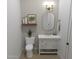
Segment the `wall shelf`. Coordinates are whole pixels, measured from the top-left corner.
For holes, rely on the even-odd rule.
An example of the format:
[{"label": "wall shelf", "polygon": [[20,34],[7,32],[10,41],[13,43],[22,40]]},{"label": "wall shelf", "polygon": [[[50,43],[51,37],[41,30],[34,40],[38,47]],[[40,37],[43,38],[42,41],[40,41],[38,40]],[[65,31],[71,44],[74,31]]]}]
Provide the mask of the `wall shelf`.
[{"label": "wall shelf", "polygon": [[24,26],[36,26],[38,24],[21,24]]}]

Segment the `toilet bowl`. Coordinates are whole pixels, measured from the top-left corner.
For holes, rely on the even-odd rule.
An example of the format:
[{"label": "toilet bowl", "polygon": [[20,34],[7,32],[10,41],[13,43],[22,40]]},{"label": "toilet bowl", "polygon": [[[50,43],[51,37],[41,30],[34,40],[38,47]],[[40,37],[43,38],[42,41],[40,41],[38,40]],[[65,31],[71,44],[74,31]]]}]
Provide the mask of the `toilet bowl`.
[{"label": "toilet bowl", "polygon": [[33,51],[33,45],[32,44],[28,44],[28,46],[27,44],[25,48],[27,52],[27,57],[30,58],[33,56],[32,49]]},{"label": "toilet bowl", "polygon": [[24,38],[26,39],[26,44],[25,49],[27,52],[27,56],[28,58],[32,58],[33,54],[32,49],[33,51],[33,46],[35,38],[36,37],[28,37]]}]

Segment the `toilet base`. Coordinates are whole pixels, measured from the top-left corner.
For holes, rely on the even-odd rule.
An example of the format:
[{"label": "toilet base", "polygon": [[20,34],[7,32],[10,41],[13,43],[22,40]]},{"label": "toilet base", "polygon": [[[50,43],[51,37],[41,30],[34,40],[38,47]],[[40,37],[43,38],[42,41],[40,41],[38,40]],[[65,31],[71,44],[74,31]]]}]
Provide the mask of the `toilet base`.
[{"label": "toilet base", "polygon": [[27,58],[32,58],[33,54],[32,49],[33,51],[33,44],[28,44],[28,46],[27,44],[25,48],[27,52]]},{"label": "toilet base", "polygon": [[32,58],[33,54],[32,51],[27,51],[27,56],[26,54],[27,58]]}]

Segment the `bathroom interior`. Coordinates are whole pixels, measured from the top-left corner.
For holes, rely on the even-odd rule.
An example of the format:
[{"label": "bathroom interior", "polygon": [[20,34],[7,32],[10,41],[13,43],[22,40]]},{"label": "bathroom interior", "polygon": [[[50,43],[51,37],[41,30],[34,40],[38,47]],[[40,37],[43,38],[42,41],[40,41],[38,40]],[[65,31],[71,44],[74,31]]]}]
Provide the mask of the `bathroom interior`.
[{"label": "bathroom interior", "polygon": [[7,43],[7,59],[72,59],[72,34],[71,36],[72,32],[72,21],[71,16],[72,18],[71,12],[72,0],[7,0],[7,29],[8,29],[7,32],[8,33],[7,40],[8,38]]}]

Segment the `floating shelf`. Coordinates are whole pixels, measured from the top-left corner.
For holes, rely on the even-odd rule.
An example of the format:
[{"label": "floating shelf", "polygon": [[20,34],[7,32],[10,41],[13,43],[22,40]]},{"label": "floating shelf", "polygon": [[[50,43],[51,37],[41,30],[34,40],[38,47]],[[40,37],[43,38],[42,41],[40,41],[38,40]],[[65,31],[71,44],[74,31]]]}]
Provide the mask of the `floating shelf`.
[{"label": "floating shelf", "polygon": [[57,55],[57,49],[40,49],[39,52],[40,55]]},{"label": "floating shelf", "polygon": [[24,26],[36,26],[38,24],[21,24]]}]

